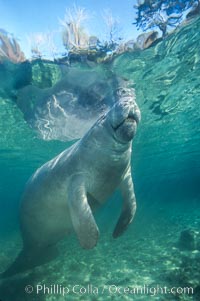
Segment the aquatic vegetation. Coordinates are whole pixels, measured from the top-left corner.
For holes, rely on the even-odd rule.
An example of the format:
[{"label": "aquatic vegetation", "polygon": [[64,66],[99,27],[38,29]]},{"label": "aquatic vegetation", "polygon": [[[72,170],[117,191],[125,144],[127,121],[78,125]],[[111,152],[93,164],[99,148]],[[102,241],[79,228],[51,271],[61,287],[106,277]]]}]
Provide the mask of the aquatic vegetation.
[{"label": "aquatic vegetation", "polygon": [[46,33],[41,32],[29,34],[27,37],[28,43],[29,43],[32,56],[32,59],[37,59],[47,57],[51,57],[54,61],[59,53],[54,41],[55,32],[51,31],[50,31]]},{"label": "aquatic vegetation", "polygon": [[105,10],[103,16],[104,22],[105,20],[107,35],[106,33],[107,39],[103,42],[101,42],[101,47],[103,51],[103,48],[107,48],[107,51],[119,53],[121,51],[118,49],[121,49],[123,44],[123,36],[121,32],[120,23],[112,14],[112,12],[108,10]]},{"label": "aquatic vegetation", "polygon": [[76,50],[83,49],[87,49],[89,44],[89,37],[83,25],[83,23],[88,17],[86,10],[83,8],[78,7],[74,6],[73,9],[66,9],[66,13],[64,18],[62,21],[60,18],[60,22],[63,27],[63,31],[62,36],[64,45],[68,51],[75,49]]},{"label": "aquatic vegetation", "polygon": [[144,31],[155,28],[159,28],[162,33],[163,38],[168,33],[171,28],[176,28],[181,21],[183,21],[185,15],[185,11],[189,12],[195,10],[195,8],[199,6],[199,1],[195,0],[191,0],[183,1],[185,0],[155,1],[150,1],[146,0],[142,1],[138,0],[138,4],[134,7],[137,9],[137,14],[136,21],[132,24],[136,24],[136,26]]},{"label": "aquatic vegetation", "polygon": [[0,29],[0,62],[1,62],[6,59],[16,63],[22,62],[26,60],[25,56],[21,49],[19,44],[14,36],[9,34],[8,32],[2,29]]},{"label": "aquatic vegetation", "polygon": [[62,35],[63,43],[67,51],[67,54],[70,62],[75,61],[81,61],[86,60],[100,62],[109,58],[113,54],[121,52],[122,48],[122,39],[120,35],[119,24],[116,18],[115,19],[110,11],[105,11],[103,15],[103,19],[106,25],[106,31],[105,36],[107,36],[103,42],[97,36],[91,35],[87,32],[86,27],[86,21],[89,17],[89,13],[83,8],[78,7],[74,6],[73,9],[67,9],[65,16],[63,20],[60,19],[60,23],[63,27]]}]

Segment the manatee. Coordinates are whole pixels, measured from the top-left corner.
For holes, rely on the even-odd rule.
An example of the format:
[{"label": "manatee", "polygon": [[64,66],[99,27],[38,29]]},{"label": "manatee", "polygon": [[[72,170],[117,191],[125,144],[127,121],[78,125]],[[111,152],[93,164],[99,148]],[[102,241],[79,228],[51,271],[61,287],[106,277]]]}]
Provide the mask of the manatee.
[{"label": "manatee", "polygon": [[86,134],[77,142],[57,156],[39,168],[33,175],[28,182],[24,193],[22,199],[20,211],[20,221],[23,244],[23,249],[14,262],[3,274],[3,277],[8,277],[17,273],[25,271],[52,259],[55,255],[55,244],[74,230],[82,248],[89,249],[94,248],[97,243],[99,235],[99,230],[93,215],[94,210],[103,204],[119,186],[123,200],[121,212],[113,233],[113,237],[116,238],[124,232],[133,219],[136,209],[136,201],[131,173],[131,163],[132,141],[137,129],[137,125],[140,120],[140,111],[136,103],[135,98],[134,90],[126,80],[118,80],[118,85],[115,92],[116,102],[112,108],[106,113],[102,115]]}]

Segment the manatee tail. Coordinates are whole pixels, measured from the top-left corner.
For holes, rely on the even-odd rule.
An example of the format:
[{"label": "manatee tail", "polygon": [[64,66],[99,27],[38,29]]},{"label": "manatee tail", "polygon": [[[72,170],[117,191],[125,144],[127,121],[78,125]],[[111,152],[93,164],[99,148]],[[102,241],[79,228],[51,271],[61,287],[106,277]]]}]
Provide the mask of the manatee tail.
[{"label": "manatee tail", "polygon": [[38,266],[40,266],[56,258],[58,254],[58,250],[55,246],[46,248],[35,251],[27,252],[26,250],[22,250],[17,257],[13,263],[9,266],[7,270],[0,275],[1,279],[10,277],[16,275],[16,274],[25,272]]}]

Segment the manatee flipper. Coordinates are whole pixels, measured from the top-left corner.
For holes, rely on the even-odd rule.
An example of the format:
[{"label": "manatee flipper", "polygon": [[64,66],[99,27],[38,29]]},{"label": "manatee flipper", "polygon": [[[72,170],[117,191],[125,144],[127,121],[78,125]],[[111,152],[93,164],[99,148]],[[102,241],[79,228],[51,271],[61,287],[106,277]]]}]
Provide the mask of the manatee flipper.
[{"label": "manatee flipper", "polygon": [[33,268],[44,264],[56,258],[58,254],[58,251],[55,245],[51,246],[49,246],[45,248],[41,249],[34,250],[29,250],[23,249],[19,254],[13,263],[9,266],[7,270],[0,275],[0,278],[7,278],[16,275],[16,274],[25,272]]},{"label": "manatee flipper", "polygon": [[68,199],[68,206],[73,226],[81,246],[86,249],[90,249],[94,247],[97,243],[98,238],[99,234],[99,231],[97,226],[87,199],[87,194],[85,190],[85,186],[83,181],[80,176],[75,176],[70,180],[70,185]]},{"label": "manatee flipper", "polygon": [[113,233],[113,237],[116,238],[124,233],[124,232],[133,219],[136,211],[136,200],[134,191],[134,187],[131,175],[131,173],[130,168],[129,170],[123,181],[121,182],[120,187],[121,192],[123,200],[123,206],[122,211]]}]

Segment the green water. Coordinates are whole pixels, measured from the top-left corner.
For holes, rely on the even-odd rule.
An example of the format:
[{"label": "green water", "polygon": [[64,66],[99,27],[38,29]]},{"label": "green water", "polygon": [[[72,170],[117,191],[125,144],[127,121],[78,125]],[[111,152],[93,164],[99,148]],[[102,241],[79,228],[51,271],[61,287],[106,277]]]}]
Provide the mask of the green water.
[{"label": "green water", "polygon": [[[0,288],[0,297],[1,301],[52,300],[151,300],[200,300],[200,199],[200,39],[200,18],[190,24],[184,26],[158,44],[144,51],[123,54],[117,57],[111,62],[98,67],[77,64],[73,66],[76,70],[89,72],[94,70],[98,75],[96,80],[110,78],[108,70],[112,70],[114,74],[134,80],[137,100],[142,113],[142,120],[133,144],[132,165],[138,208],[135,220],[123,237],[113,241],[111,234],[120,210],[120,197],[117,192],[97,215],[96,219],[101,231],[101,237],[96,248],[90,251],[81,250],[74,236],[60,243],[60,256],[51,263],[35,269],[30,272],[2,282]],[[34,97],[37,93],[49,95],[55,85],[68,76],[68,67],[59,64],[43,62],[41,68],[41,63],[14,65],[7,63],[0,65],[0,184],[0,272],[3,272],[16,256],[21,247],[21,243],[18,222],[18,209],[21,195],[26,182],[35,169],[73,143],[62,139],[43,139],[36,129],[32,129],[28,123],[28,117],[20,109],[19,94],[26,92],[25,104],[23,101],[23,109],[31,110],[35,105]],[[137,285],[153,287],[193,287],[194,294],[164,294],[160,292],[151,297],[145,293],[137,295],[112,291],[112,285],[122,288],[132,287]],[[25,286],[31,284],[34,288],[40,283],[48,285],[58,284],[69,288],[70,292],[64,298],[61,294],[25,293]],[[178,246],[180,234],[184,229],[190,229],[195,232],[197,241],[193,250],[181,250]],[[86,287],[91,284],[99,289],[98,293],[90,290],[85,293],[73,293],[74,284]],[[30,84],[37,90],[25,90]]]}]

